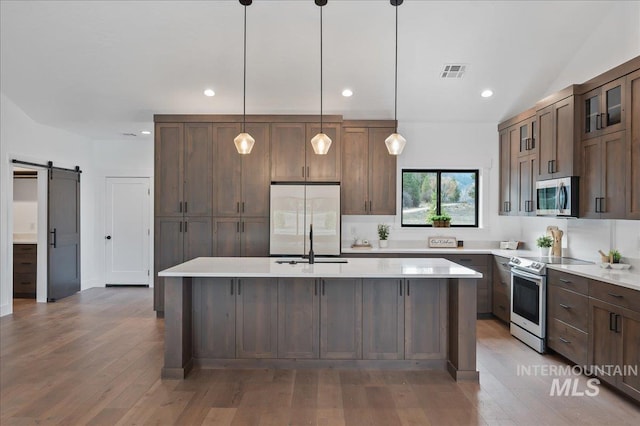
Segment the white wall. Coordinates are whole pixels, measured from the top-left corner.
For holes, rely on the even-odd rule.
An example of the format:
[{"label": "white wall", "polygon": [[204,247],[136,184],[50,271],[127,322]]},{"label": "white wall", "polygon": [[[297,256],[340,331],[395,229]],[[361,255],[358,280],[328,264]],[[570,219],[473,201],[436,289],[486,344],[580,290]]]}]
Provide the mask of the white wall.
[{"label": "white wall", "polygon": [[38,190],[36,178],[21,178],[13,180],[13,234],[37,234],[38,212]]}]

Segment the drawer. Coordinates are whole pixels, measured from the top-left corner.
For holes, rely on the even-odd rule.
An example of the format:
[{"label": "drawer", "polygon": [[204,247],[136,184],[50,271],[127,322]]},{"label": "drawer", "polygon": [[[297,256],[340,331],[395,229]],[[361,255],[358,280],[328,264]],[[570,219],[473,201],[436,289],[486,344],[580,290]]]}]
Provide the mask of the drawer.
[{"label": "drawer", "polygon": [[640,312],[640,291],[635,290],[599,281],[589,280],[590,288],[589,292],[590,296],[608,303],[630,309],[637,312]]},{"label": "drawer", "polygon": [[589,295],[589,286],[588,279],[580,276],[550,269],[548,270],[547,281],[548,285],[552,286],[556,286],[579,293],[585,295]]},{"label": "drawer", "polygon": [[587,365],[588,343],[588,334],[557,319],[554,319],[549,322],[547,330],[547,346],[563,356],[579,365]]},{"label": "drawer", "polygon": [[503,321],[509,323],[510,321],[510,300],[507,296],[500,293],[494,293],[493,296],[492,310],[494,315]]},{"label": "drawer", "polygon": [[13,268],[15,273],[35,273],[37,270],[37,263],[35,259],[30,259],[14,259],[14,263]]},{"label": "drawer", "polygon": [[467,255],[462,254],[448,255],[449,254],[441,256],[455,263],[465,266],[471,266],[469,265],[478,266],[489,266],[489,259],[490,255],[479,254]]},{"label": "drawer", "polygon": [[14,244],[13,246],[13,250],[14,254],[23,253],[33,253],[33,254],[37,253],[37,245],[35,244]]},{"label": "drawer", "polygon": [[558,319],[584,332],[588,332],[588,316],[589,312],[588,303],[588,297],[556,286],[550,286],[548,296],[548,316],[549,320]]},{"label": "drawer", "polygon": [[24,273],[14,273],[13,278],[13,285],[14,293],[31,293],[35,294],[36,290],[36,274]]}]

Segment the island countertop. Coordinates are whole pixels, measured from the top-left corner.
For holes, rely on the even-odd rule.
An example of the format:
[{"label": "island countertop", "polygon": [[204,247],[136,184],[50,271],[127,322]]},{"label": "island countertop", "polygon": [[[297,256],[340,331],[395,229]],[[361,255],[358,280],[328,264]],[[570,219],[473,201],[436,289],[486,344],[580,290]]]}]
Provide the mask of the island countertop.
[{"label": "island countertop", "polygon": [[[382,278],[456,278],[479,279],[484,276],[480,273],[442,258],[362,258],[336,259],[328,258],[316,259],[316,263],[312,264],[299,263],[295,264],[277,263],[288,258],[262,257],[257,258],[243,257],[199,257],[159,272],[158,276],[169,277],[301,277],[312,278],[365,278],[369,277]],[[332,260],[348,261],[345,263],[324,263]]]}]

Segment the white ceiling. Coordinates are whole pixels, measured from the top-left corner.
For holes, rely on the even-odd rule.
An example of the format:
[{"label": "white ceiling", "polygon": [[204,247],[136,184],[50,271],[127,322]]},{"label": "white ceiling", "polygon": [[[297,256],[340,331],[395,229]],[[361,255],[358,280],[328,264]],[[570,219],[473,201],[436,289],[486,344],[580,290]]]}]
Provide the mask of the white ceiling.
[{"label": "white ceiling", "polygon": [[[243,9],[238,1],[1,1],[1,91],[37,122],[70,130],[93,139],[115,139],[125,132],[137,133],[152,127],[153,113],[242,113],[242,31]],[[399,72],[398,119],[402,122],[497,122],[530,106],[554,88],[550,86],[585,43],[593,29],[601,26],[613,6],[638,14],[638,2],[586,1],[498,1],[486,2],[406,0],[399,10]],[[312,0],[256,0],[247,10],[247,114],[282,113],[319,114],[319,9]],[[387,0],[330,0],[324,10],[324,114],[341,114],[348,118],[393,118],[394,37],[394,9]],[[445,63],[468,63],[468,74],[461,80],[441,80],[438,73]],[[496,93],[492,99],[483,99],[478,94],[487,87]],[[352,98],[343,98],[340,93],[347,86],[355,92]],[[217,95],[208,99],[201,92],[211,86]],[[640,16],[631,23],[640,25]]]}]

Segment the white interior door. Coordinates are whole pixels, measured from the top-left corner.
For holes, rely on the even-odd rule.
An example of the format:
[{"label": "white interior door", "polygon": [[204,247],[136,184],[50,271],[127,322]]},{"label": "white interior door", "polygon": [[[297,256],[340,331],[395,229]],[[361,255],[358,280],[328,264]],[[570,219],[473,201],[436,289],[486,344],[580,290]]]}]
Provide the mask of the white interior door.
[{"label": "white interior door", "polygon": [[106,178],[106,231],[105,236],[106,258],[106,284],[149,284],[150,232],[149,220],[150,204],[150,186],[148,178]]}]

